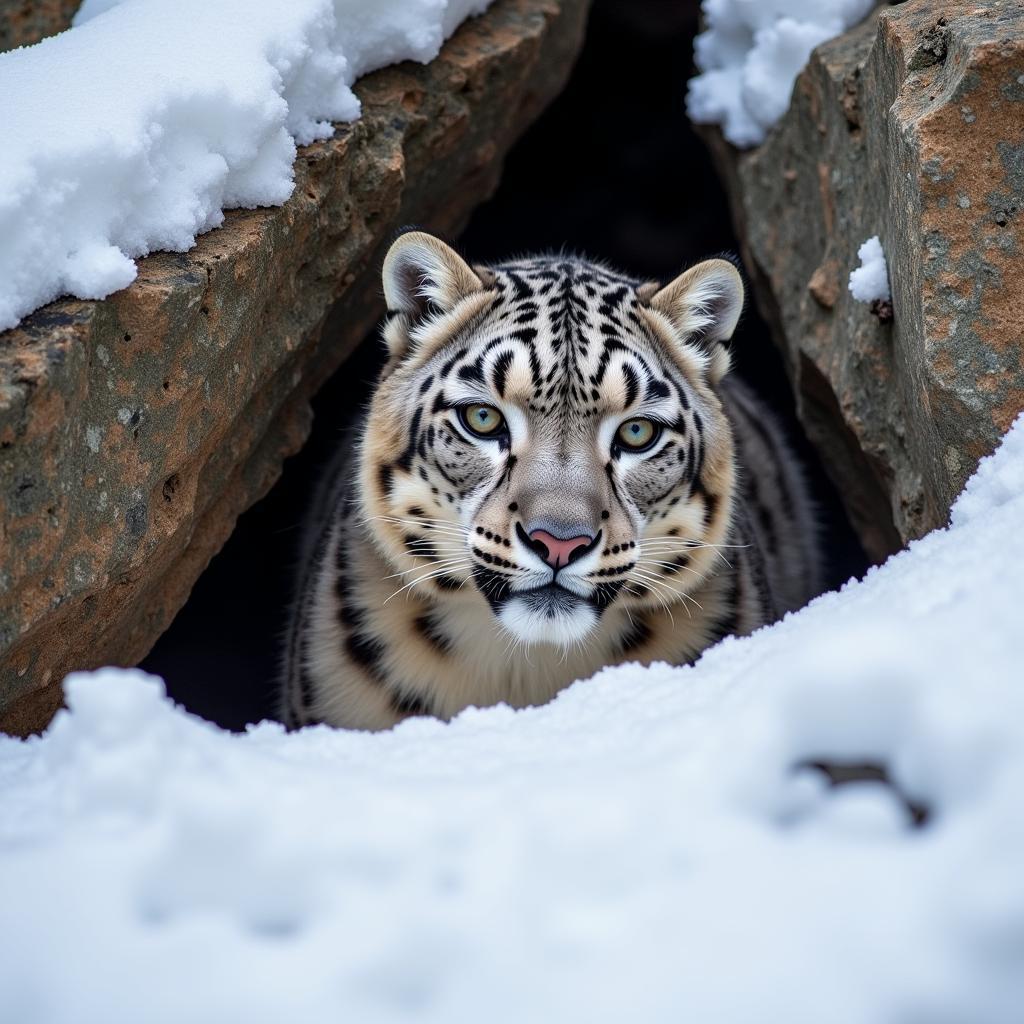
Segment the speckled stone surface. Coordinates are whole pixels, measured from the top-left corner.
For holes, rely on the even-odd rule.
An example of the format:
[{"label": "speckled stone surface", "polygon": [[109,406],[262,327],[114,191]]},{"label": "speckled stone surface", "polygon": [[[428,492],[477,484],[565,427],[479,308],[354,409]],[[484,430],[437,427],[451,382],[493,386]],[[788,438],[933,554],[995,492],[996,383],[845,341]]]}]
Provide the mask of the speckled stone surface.
[{"label": "speckled stone surface", "polygon": [[71,20],[80,5],[80,0],[0,0],[0,52],[35,43],[47,36],[60,32],[70,26]]},{"label": "speckled stone surface", "polygon": [[464,24],[429,66],[405,64],[369,75],[358,84],[364,116],[330,140],[299,150],[294,196],[280,209],[232,212],[188,254],[157,254],[140,262],[137,282],[103,302],[57,301],[0,336],[0,726],[21,733],[43,726],[61,701],[59,682],[68,670],[140,660],[186,599],[196,578],[228,537],[239,514],[266,492],[279,474],[284,457],[298,450],[310,428],[309,398],[381,316],[379,262],[396,227],[413,222],[443,233],[453,233],[496,185],[507,148],[563,85],[582,40],[588,0],[498,0],[485,15]]},{"label": "speckled stone surface", "polygon": [[[1018,2],[911,1],[875,14],[869,21],[819,48],[795,86],[791,109],[760,148],[738,155],[712,133],[707,134],[727,182],[758,299],[786,356],[803,421],[822,453],[870,555],[879,560],[903,543],[945,523],[950,505],[982,456],[990,452],[1024,404],[1024,6]],[[847,280],[861,242],[877,233],[888,256],[895,316],[887,325],[848,293]]]}]

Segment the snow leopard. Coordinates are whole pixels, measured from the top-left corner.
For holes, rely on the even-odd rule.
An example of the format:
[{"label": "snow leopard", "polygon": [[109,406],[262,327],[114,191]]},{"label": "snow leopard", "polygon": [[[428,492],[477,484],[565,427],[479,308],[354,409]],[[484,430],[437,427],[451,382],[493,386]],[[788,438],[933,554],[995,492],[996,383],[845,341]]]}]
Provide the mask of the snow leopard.
[{"label": "snow leopard", "polygon": [[287,636],[280,690],[280,714],[289,728],[318,723],[361,730],[384,730],[413,715],[450,719],[469,706],[542,705],[570,684],[608,666],[630,662],[688,665],[724,637],[745,635],[805,603],[818,592],[822,568],[815,511],[802,469],[770,410],[730,373],[730,341],[742,313],[745,286],[733,262],[716,258],[699,263],[664,285],[634,278],[582,257],[547,255],[473,266],[442,240],[413,229],[397,237],[383,261],[386,360],[364,417],[340,443],[311,509]]}]

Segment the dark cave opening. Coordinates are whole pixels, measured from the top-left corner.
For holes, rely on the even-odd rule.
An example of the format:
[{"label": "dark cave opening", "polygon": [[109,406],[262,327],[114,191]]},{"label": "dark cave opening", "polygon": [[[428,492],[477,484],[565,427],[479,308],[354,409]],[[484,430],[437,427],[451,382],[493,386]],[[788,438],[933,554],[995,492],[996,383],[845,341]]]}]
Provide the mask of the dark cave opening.
[{"label": "dark cave opening", "polygon": [[[692,40],[698,28],[698,2],[595,0],[584,47],[567,88],[511,151],[496,195],[477,210],[457,245],[469,259],[485,262],[532,251],[573,249],[637,275],[666,281],[691,264],[713,255],[738,251],[725,197],[705,148],[689,126],[684,104],[686,82],[692,73]],[[275,682],[303,514],[321,467],[328,461],[346,425],[365,401],[381,364],[382,348],[373,335],[314,399],[314,430],[304,450],[287,462],[281,478],[269,495],[241,517],[231,538],[194,587],[191,598],[141,666],[165,678],[169,694],[187,709],[232,730],[273,715]],[[750,304],[733,341],[737,372],[775,407],[805,464],[821,513],[823,540],[829,559],[827,582],[829,589],[864,571],[867,563],[835,493],[797,422],[782,361],[754,307]]]}]

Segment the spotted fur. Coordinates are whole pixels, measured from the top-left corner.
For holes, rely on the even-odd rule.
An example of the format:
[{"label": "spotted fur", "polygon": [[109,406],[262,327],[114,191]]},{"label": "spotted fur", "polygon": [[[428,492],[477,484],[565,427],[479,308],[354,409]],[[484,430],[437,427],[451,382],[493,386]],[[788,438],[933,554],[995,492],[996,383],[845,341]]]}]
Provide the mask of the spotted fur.
[{"label": "spotted fur", "polygon": [[[340,449],[317,501],[289,633],[281,697],[282,717],[291,727],[318,722],[363,729],[384,729],[411,715],[452,716],[469,705],[538,704],[603,666],[627,661],[689,663],[723,636],[747,633],[805,602],[818,587],[819,558],[811,506],[800,472],[772,418],[752,395],[730,379],[727,343],[739,318],[744,294],[738,272],[724,260],[705,261],[661,289],[580,259],[556,255],[473,269],[436,238],[414,231],[398,238],[384,263],[388,359],[364,422]],[[475,438],[460,419],[460,408],[475,401],[499,408],[509,428],[501,438]],[[623,421],[640,415],[660,425],[659,441],[646,453],[623,450],[615,431]],[[532,535],[586,539],[569,563],[552,569]]]}]

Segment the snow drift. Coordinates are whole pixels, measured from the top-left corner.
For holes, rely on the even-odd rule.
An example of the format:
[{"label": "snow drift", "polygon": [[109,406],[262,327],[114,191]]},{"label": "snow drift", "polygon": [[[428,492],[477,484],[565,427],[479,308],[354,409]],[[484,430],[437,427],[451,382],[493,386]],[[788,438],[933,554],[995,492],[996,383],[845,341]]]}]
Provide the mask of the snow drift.
[{"label": "snow drift", "polygon": [[290,0],[85,0],[71,30],[33,46],[0,55],[0,331],[14,326],[29,312],[65,293],[81,298],[102,298],[129,284],[136,275],[134,259],[156,250],[186,251],[197,235],[221,224],[225,208],[279,205],[291,195],[296,146],[332,135],[331,121],[352,121],[360,112],[351,84],[366,71],[406,59],[428,62],[463,19],[486,8],[487,0]]},{"label": "snow drift", "polygon": [[[0,739],[0,985],[6,1018],[24,1024],[48,1022],[391,1021],[947,1021],[1011,1024],[1024,1000],[1024,701],[1020,630],[1024,586],[1024,416],[994,456],[984,461],[952,511],[952,523],[842,590],[750,638],[725,640],[692,668],[609,668],[542,708],[469,710],[450,724],[416,718],[383,735],[317,729],[289,735],[271,723],[232,736],[171,706],[158,680],[114,669],[67,679],[68,707],[38,740]],[[870,765],[889,780],[831,786],[814,766]]]}]

